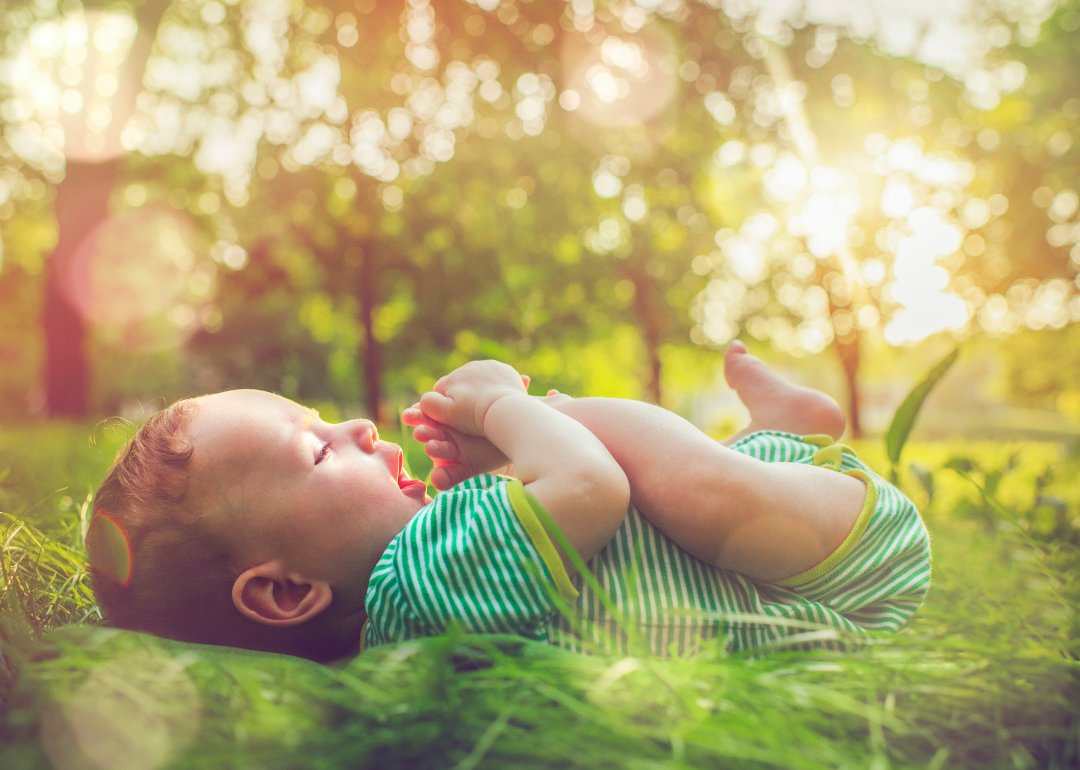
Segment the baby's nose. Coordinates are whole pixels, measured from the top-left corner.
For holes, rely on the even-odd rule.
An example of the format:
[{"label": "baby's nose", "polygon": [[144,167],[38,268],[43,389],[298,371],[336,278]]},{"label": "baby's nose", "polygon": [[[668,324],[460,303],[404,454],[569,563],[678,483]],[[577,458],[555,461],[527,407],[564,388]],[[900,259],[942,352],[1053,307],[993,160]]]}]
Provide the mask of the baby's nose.
[{"label": "baby's nose", "polygon": [[375,448],[375,444],[379,439],[377,428],[372,421],[364,419],[358,419],[347,422],[346,425],[352,437],[361,448],[369,452],[373,452]]}]

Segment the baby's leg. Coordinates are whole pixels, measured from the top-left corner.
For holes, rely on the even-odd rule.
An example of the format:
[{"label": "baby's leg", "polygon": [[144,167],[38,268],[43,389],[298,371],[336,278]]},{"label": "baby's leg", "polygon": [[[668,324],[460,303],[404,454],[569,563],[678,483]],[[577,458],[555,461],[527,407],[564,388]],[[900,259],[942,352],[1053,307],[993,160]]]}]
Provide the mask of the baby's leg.
[{"label": "baby's leg", "polygon": [[854,526],[866,498],[866,486],[857,479],[812,465],[763,462],[717,443],[681,417],[653,405],[621,399],[585,398],[571,399],[552,405],[587,426],[607,447],[630,481],[632,502],[656,526],[681,547],[705,562],[763,581],[781,580],[811,569],[838,548]]},{"label": "baby's leg", "polygon": [[[549,400],[551,406],[576,419],[601,440],[628,476],[633,504],[656,526],[681,547],[706,562],[763,581],[777,581],[811,569],[838,548],[855,524],[866,496],[866,486],[859,480],[823,468],[793,463],[765,463],[717,443],[681,417],[659,407],[631,400],[596,398]],[[819,392],[786,384],[774,375],[739,343],[733,343],[726,357],[727,377],[751,412],[752,426],[731,440],[756,430],[777,430],[804,434],[823,433],[838,437],[844,430],[843,416],[835,402]],[[458,448],[430,427],[420,427],[415,435],[420,440],[436,439],[437,456],[452,470],[462,470]],[[407,424],[420,425],[421,414],[405,414]]]},{"label": "baby's leg", "polygon": [[845,420],[842,410],[830,397],[819,391],[785,382],[768,369],[758,358],[747,353],[745,345],[737,340],[729,345],[725,358],[725,376],[751,414],[751,423],[745,429],[723,441],[728,446],[747,434],[763,430],[777,430],[801,435],[824,434],[838,440],[845,430]]}]

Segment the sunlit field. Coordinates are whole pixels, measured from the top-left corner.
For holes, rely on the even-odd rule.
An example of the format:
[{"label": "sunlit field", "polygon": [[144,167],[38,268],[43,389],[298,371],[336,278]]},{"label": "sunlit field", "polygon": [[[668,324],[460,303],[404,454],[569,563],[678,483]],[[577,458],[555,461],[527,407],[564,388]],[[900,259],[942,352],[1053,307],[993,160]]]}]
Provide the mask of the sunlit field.
[{"label": "sunlit field", "polygon": [[[8,0],[0,9],[0,768],[379,767],[1070,768],[1080,766],[1079,604],[1080,588],[1080,7],[1077,0],[942,0],[937,3],[745,0]],[[236,388],[267,389],[315,409],[329,423],[365,416],[402,447],[412,476],[425,479],[433,466],[399,418],[439,377],[473,359],[499,359],[532,378],[531,392],[640,399],[672,409],[718,440],[741,429],[750,417],[723,377],[723,350],[738,339],[786,379],[829,393],[847,414],[846,444],[917,503],[933,539],[932,586],[926,603],[900,634],[852,638],[813,628],[797,644],[729,655],[721,638],[670,658],[574,654],[519,638],[451,634],[373,649],[324,667],[302,659],[179,643],[110,628],[91,591],[83,542],[94,515],[94,496],[116,452],[148,416],[177,399]]]},{"label": "sunlit field", "polygon": [[[84,428],[37,430],[38,443],[2,486],[3,506],[20,514],[4,522],[6,574],[14,578],[5,594],[4,767],[83,767],[87,756],[105,766],[329,767],[623,767],[646,763],[653,767],[1074,767],[1077,760],[1076,614],[1080,533],[1074,513],[1080,501],[1076,459],[1067,459],[1055,443],[944,442],[909,445],[904,455],[922,475],[904,473],[903,486],[921,506],[934,541],[934,583],[926,604],[901,634],[857,642],[845,652],[773,650],[759,656],[728,656],[716,642],[678,659],[587,657],[507,637],[445,637],[370,651],[329,668],[295,658],[168,642],[98,627],[92,598],[78,584],[85,491],[100,475],[117,436],[89,447]],[[882,471],[888,466],[882,447],[867,442],[856,448]],[[31,433],[23,428],[7,435],[0,450],[6,459]],[[68,476],[73,487],[51,490],[46,478]]]}]

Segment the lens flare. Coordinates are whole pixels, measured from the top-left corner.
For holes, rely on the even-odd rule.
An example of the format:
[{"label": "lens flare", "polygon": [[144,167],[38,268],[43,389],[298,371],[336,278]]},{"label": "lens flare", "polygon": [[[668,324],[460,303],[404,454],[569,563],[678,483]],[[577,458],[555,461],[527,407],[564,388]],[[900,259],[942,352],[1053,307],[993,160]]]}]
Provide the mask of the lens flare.
[{"label": "lens flare", "polygon": [[176,756],[196,735],[201,719],[201,704],[197,689],[184,668],[196,659],[191,653],[173,658],[146,649],[125,654],[96,668],[70,700],[51,702],[45,709],[41,723],[41,743],[46,755],[57,770],[84,770],[91,767],[106,770],[155,770]]},{"label": "lens flare", "polygon": [[[208,299],[210,292],[200,268],[200,246],[190,223],[174,212],[152,207],[145,207],[109,218],[88,237],[75,253],[61,278],[61,285],[72,304],[89,324],[96,328],[105,341],[131,349],[159,349],[180,344],[194,325],[176,323],[178,308],[198,299]],[[191,291],[193,278],[197,291]]]},{"label": "lens flare", "polygon": [[564,71],[569,74],[563,88],[574,93],[574,114],[592,124],[607,127],[616,127],[645,122],[662,112],[675,95],[678,87],[678,76],[668,62],[675,52],[674,41],[657,29],[645,28],[632,37],[607,36],[598,46],[591,46],[576,37],[568,36],[561,52]]}]

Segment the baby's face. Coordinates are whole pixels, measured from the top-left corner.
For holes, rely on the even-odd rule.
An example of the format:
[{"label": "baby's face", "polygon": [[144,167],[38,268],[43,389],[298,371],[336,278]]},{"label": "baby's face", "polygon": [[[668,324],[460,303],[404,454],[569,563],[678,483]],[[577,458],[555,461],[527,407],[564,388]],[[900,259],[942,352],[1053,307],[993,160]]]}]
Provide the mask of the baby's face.
[{"label": "baby's face", "polygon": [[200,398],[188,432],[193,443],[191,491],[203,499],[219,498],[213,506],[243,568],[275,559],[307,580],[325,580],[333,586],[352,586],[361,589],[387,545],[429,500],[424,482],[411,480],[402,468],[401,450],[397,445],[379,440],[373,422],[360,419],[334,425],[323,422],[314,412],[281,397],[260,391],[240,390]]}]

